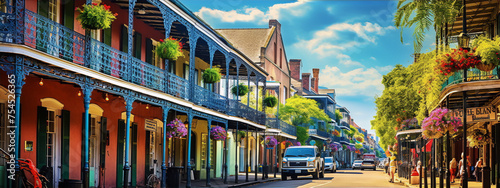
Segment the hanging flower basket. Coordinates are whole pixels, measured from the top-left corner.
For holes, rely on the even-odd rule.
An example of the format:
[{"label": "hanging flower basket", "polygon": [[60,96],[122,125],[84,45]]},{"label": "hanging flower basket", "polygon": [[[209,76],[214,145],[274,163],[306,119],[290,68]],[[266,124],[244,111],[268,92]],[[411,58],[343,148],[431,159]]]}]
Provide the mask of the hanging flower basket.
[{"label": "hanging flower basket", "polygon": [[459,118],[451,116],[451,112],[445,108],[437,108],[432,111],[428,117],[424,119],[422,124],[423,134],[424,138],[431,139],[436,139],[441,137],[448,132],[452,134],[456,132],[458,127],[462,126],[462,122]]},{"label": "hanging flower basket", "polygon": [[179,138],[183,137],[187,135],[187,130],[185,125],[181,120],[177,119],[176,119],[167,124],[166,127],[167,131],[166,136],[168,138]]},{"label": "hanging flower basket", "polygon": [[275,139],[273,136],[267,136],[265,139],[265,143],[266,147],[271,148],[277,145],[278,141],[277,143],[276,137]]},{"label": "hanging flower basket", "polygon": [[497,67],[500,63],[500,38],[496,37],[492,40],[487,37],[487,36],[482,35],[473,40],[472,46],[478,56],[480,56],[482,61],[475,67],[480,70],[488,72],[492,70]]},{"label": "hanging flower basket", "polygon": [[364,138],[362,136],[358,135],[356,136],[355,137],[356,141],[361,142],[365,141],[364,140]]},{"label": "hanging flower basket", "polygon": [[156,51],[160,58],[167,59],[171,61],[176,61],[179,57],[183,56],[182,47],[183,49],[183,43],[171,37],[168,38],[164,40],[160,38],[160,42],[156,48]]},{"label": "hanging flower basket", "polygon": [[491,142],[491,138],[489,134],[487,129],[476,127],[468,134],[467,139],[469,142],[469,146],[478,148],[483,146]]},{"label": "hanging flower basket", "polygon": [[292,142],[288,140],[281,142],[281,147],[284,148],[288,148],[289,146],[293,146]]},{"label": "hanging flower basket", "polygon": [[223,127],[219,126],[214,126],[216,127],[212,127],[210,131],[210,138],[214,140],[225,140],[227,137],[227,133],[225,129]]},{"label": "hanging flower basket", "polygon": [[205,69],[202,76],[204,83],[214,83],[219,82],[221,78],[220,69],[221,68],[214,67],[216,68],[211,68]]},{"label": "hanging flower basket", "polygon": [[333,130],[332,133],[334,136],[339,137],[340,137],[340,132],[337,130]]},{"label": "hanging flower basket", "polygon": [[301,146],[301,143],[298,141],[296,141],[295,146]]},{"label": "hanging flower basket", "polygon": [[249,90],[248,86],[247,86],[242,83],[241,83],[237,86],[235,86],[231,88],[232,94],[239,96],[243,96],[247,94]]},{"label": "hanging flower basket", "polygon": [[268,106],[266,107],[270,107],[272,108],[276,106],[278,102],[278,99],[276,97],[272,96],[269,96],[265,97],[263,101],[264,103],[264,105]]},{"label": "hanging flower basket", "polygon": [[74,10],[80,13],[77,17],[77,19],[81,24],[83,29],[88,29],[92,30],[105,29],[110,28],[112,22],[116,19],[117,13],[113,14],[110,10],[110,6],[103,4],[94,3],[90,4],[84,4],[81,8],[79,7]]},{"label": "hanging flower basket", "polygon": [[402,131],[407,130],[416,129],[420,128],[420,125],[418,125],[418,120],[415,118],[410,118],[412,119],[407,119],[402,121],[401,126],[399,130]]},{"label": "hanging flower basket", "polygon": [[480,58],[477,56],[472,52],[465,49],[459,48],[461,49],[454,49],[452,53],[442,55],[436,60],[439,64],[438,68],[441,74],[447,75],[462,70],[468,69],[474,67],[481,62]]},{"label": "hanging flower basket", "polygon": [[244,139],[246,136],[246,132],[242,131],[239,131],[238,130],[237,135],[238,140]]}]

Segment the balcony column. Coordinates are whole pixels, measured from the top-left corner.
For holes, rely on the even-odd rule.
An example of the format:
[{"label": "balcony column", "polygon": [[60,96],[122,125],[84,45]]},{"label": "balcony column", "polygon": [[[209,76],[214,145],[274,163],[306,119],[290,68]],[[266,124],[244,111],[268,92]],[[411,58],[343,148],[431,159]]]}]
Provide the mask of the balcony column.
[{"label": "balcony column", "polygon": [[193,114],[191,110],[188,113],[188,137],[187,141],[188,143],[187,150],[187,155],[186,159],[187,167],[186,174],[187,172],[187,179],[186,186],[187,188],[191,188],[191,165],[190,161],[191,155],[191,149],[192,139],[191,141],[192,134],[191,132],[192,128],[192,124]]},{"label": "balcony column", "polygon": [[249,182],[249,174],[248,170],[250,157],[249,156],[249,148],[250,150],[249,146],[250,146],[249,142],[249,138],[248,125],[246,127],[246,145],[245,143],[246,148],[246,152],[245,157],[247,160],[245,160],[245,167],[244,171],[245,169],[246,178],[246,182]]},{"label": "balcony column", "polygon": [[250,73],[251,72],[247,71],[247,85],[249,89],[249,92],[247,94],[247,106],[250,107],[249,104],[250,106],[250,92],[251,94],[250,85]]},{"label": "balcony column", "polygon": [[162,175],[161,186],[162,188],[166,188],[166,179],[167,181],[166,172],[167,168],[166,167],[166,157],[167,143],[166,145],[167,126],[165,126],[169,123],[167,121],[168,113],[170,109],[170,107],[165,105],[164,107],[163,105],[163,132],[162,156]]},{"label": "balcony column", "polygon": [[258,156],[259,152],[258,154],[259,149],[258,140],[259,137],[257,132],[257,128],[256,127],[254,131],[255,135],[255,163],[254,172],[255,174],[254,181],[257,181],[258,180],[257,176],[259,164],[258,161]]},{"label": "balcony column", "polygon": [[[85,53],[84,60],[84,66],[86,67],[90,67],[91,61],[90,57],[91,49],[91,44],[92,46],[91,39],[91,31],[90,29],[86,29],[85,32],[85,44],[84,55]],[[88,5],[92,4],[92,0],[86,0],[86,4]]]},{"label": "balcony column", "polygon": [[[228,184],[227,179],[229,172],[229,170],[227,164],[229,164],[228,150],[227,145],[228,140],[226,136],[226,139],[224,141],[224,152],[223,154],[225,161],[223,164],[224,177],[224,184]],[[225,129],[227,133],[228,131],[228,122],[225,123]]]},{"label": "balcony column", "polygon": [[[226,102],[227,112],[228,112],[232,111],[230,109],[229,100],[230,102],[229,92],[230,88],[229,87],[229,65],[231,60],[227,54],[225,54],[225,58],[226,60],[225,64],[226,70],[226,76],[225,74],[226,80],[226,92],[225,90],[226,97],[228,100]],[[226,124],[226,132],[227,130],[227,122]],[[227,183],[227,179],[225,179],[225,183]],[[227,168],[226,164],[223,165]],[[225,147],[227,150],[226,146]],[[229,114],[231,113],[227,113]]]},{"label": "balcony column", "polygon": [[[170,79],[169,77],[170,67],[170,63],[168,59],[165,59],[164,62],[164,78],[166,79],[164,83],[164,93],[169,93],[168,83]],[[171,16],[163,14],[163,20],[165,32],[165,39],[168,38],[169,38],[171,30],[172,22],[173,24],[173,19],[171,19]]]},{"label": "balcony column", "polygon": [[196,46],[198,38],[198,34],[196,33],[196,29],[192,28],[190,30],[189,28],[190,46],[190,52],[189,71],[189,78],[188,82],[190,86],[189,89],[189,93],[188,97],[190,101],[193,101],[194,99],[194,89],[197,84],[195,80],[194,81],[195,67],[195,54]]},{"label": "balcony column", "polygon": [[234,137],[235,139],[235,182],[237,185],[238,181],[239,173],[238,164],[239,160],[238,159],[238,134],[239,122],[235,122],[237,123],[236,129],[236,133]]},{"label": "balcony column", "polygon": [[207,187],[211,187],[210,178],[210,172],[211,168],[210,163],[210,146],[211,148],[210,141],[210,131],[212,123],[212,121],[209,117],[209,119],[207,119],[207,124],[208,122],[207,129],[207,133],[208,131],[207,138],[207,151],[206,162],[207,160],[206,167],[206,185]]},{"label": "balcony column", "polygon": [[[16,32],[15,36],[16,36],[15,42],[19,44],[25,43],[24,42],[24,34],[25,22],[24,24],[25,16],[25,1],[23,0],[19,1],[14,1],[15,5],[15,10],[16,18],[18,18],[15,23],[16,28]],[[17,160],[16,158],[16,162],[17,164]]]},{"label": "balcony column", "polygon": [[[210,64],[209,68],[212,68],[213,67],[213,63],[214,55],[216,47],[212,44],[209,41],[209,48],[210,60]],[[213,85],[215,84],[211,83],[209,85],[208,83],[209,90],[213,92],[216,90],[213,87]],[[207,97],[209,100],[214,98],[211,97]],[[211,101],[209,102],[213,102],[215,101]]]},{"label": "balcony column", "polygon": [[[84,131],[85,129],[84,136],[84,140],[85,142],[83,143],[84,147],[84,159],[83,176],[83,180],[82,182],[84,187],[87,188],[89,187],[89,106],[91,98],[91,95],[94,88],[89,84],[85,83],[81,85],[81,86],[84,102]],[[86,78],[86,82],[90,80],[90,78]]]},{"label": "balcony column", "polygon": [[263,157],[263,164],[264,162],[263,166],[262,175],[262,180],[265,180],[266,179],[267,167],[267,147],[266,149],[265,144],[266,132],[264,132],[264,136],[263,153],[264,154]]},{"label": "balcony column", "polygon": [[[128,63],[125,65],[123,66],[126,66],[126,69],[125,69],[128,74],[125,75],[124,79],[128,81],[130,81],[132,78],[132,65],[131,67],[133,60],[132,61],[133,53],[133,28],[134,8],[137,0],[130,0],[129,2],[128,21]],[[90,1],[92,0],[88,0],[86,1]]]},{"label": "balcony column", "polygon": [[[9,123],[8,129],[14,128],[15,132],[15,148],[14,152],[15,158],[14,165],[15,163],[15,182],[11,182],[17,185],[23,184],[19,181],[21,179],[20,174],[21,173],[19,163],[18,163],[20,151],[21,151],[20,144],[20,134],[21,108],[20,110],[21,102],[21,98],[22,88],[25,83],[24,81],[25,77],[29,74],[28,70],[24,68],[24,58],[21,56],[15,56],[15,64],[12,68],[9,66],[0,66],[0,70],[1,69],[7,72],[9,82],[14,84],[15,105],[14,110],[15,108],[14,118],[15,118],[13,123]],[[10,86],[9,89],[13,89]],[[14,124],[14,126],[11,125]]]},{"label": "balcony column", "polygon": [[[129,162],[129,158],[130,138],[130,119],[132,107],[132,105],[135,100],[136,99],[129,94],[122,97],[124,98],[126,105],[126,133],[125,138],[126,136],[125,143],[125,150],[124,154],[125,158],[124,165],[124,176],[123,181],[124,179],[124,184],[123,184],[125,188],[128,188],[129,181],[129,177],[128,176],[130,168]],[[86,149],[87,153],[88,149]]]},{"label": "balcony column", "polygon": [[[259,108],[259,83],[258,76],[255,76],[255,81],[256,93],[255,91],[256,97],[256,106],[255,108],[257,112]],[[258,118],[260,118],[259,116]]]}]

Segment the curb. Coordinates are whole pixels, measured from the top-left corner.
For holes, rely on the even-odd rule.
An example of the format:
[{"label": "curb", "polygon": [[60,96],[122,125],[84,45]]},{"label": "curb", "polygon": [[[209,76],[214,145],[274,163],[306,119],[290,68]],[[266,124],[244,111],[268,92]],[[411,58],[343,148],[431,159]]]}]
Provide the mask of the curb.
[{"label": "curb", "polygon": [[229,186],[227,187],[239,187],[252,185],[261,183],[265,183],[277,181],[281,180],[278,178],[271,178],[273,179],[261,180],[257,181],[253,181],[237,184]]}]

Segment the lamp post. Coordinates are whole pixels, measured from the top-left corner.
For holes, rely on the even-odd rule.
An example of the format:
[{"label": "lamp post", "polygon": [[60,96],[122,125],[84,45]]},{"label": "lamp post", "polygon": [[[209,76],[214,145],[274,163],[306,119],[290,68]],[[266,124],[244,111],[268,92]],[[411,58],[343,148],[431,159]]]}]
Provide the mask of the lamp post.
[{"label": "lamp post", "polygon": [[[463,161],[462,165],[463,165],[464,172],[462,176],[460,177],[464,180],[462,180],[462,188],[468,188],[467,161],[467,138],[466,140],[467,133],[466,135],[467,129],[467,117],[466,113],[467,107],[466,103],[467,95],[466,91],[463,91],[463,139],[463,155],[464,153]],[[466,13],[466,1],[464,0],[462,1],[463,9],[462,7],[463,13],[462,14],[463,22],[463,30],[459,37],[458,41],[461,48],[467,48],[468,50],[470,38],[467,34]],[[463,78],[464,78],[463,82],[467,82],[467,71],[468,70],[464,69]]]}]

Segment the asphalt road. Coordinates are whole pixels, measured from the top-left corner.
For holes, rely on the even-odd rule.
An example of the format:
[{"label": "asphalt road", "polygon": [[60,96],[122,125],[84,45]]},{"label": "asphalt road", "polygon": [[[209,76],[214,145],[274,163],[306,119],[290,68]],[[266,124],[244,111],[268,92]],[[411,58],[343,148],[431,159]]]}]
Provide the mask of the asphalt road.
[{"label": "asphalt road", "polygon": [[298,187],[302,188],[329,187],[404,187],[403,183],[388,183],[389,176],[383,172],[384,171],[379,169],[375,171],[369,170],[360,171],[362,170],[339,170],[335,173],[329,172],[325,174],[325,178],[314,180],[313,181],[312,176],[302,176],[295,180],[291,180],[289,176],[288,181],[277,181],[266,183],[259,184],[251,186],[256,188],[260,187],[264,188],[275,187]]}]

